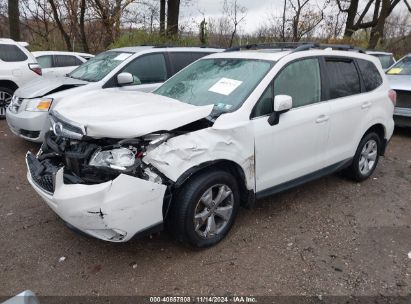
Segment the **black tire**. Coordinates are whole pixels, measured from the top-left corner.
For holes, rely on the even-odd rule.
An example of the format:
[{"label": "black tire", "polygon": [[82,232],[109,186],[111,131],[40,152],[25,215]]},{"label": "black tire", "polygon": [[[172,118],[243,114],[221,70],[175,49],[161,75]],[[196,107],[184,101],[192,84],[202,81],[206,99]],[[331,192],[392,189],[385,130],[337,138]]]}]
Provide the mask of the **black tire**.
[{"label": "black tire", "polygon": [[[211,170],[195,176],[182,187],[173,201],[171,209],[167,221],[167,226],[171,233],[180,241],[196,247],[208,247],[216,244],[225,237],[234,223],[240,204],[238,185],[235,178],[227,172],[222,170]],[[217,197],[214,197],[214,193],[218,193],[222,186],[225,193],[231,190],[231,194],[218,206],[213,207],[215,211],[211,208],[209,212],[213,213],[213,219],[215,226],[218,221],[221,229],[218,233],[211,233],[207,236],[200,236],[201,231],[200,227],[207,229],[209,219],[206,220],[202,226],[195,224],[195,215],[199,211],[200,205],[203,205],[203,200],[199,201],[206,195],[209,189],[213,198],[212,202],[217,202]],[[228,220],[225,220],[216,213],[219,208],[224,208],[229,209],[232,205],[232,210]],[[205,207],[202,212],[207,212]]]},{"label": "black tire", "polygon": [[[11,97],[13,96],[14,90],[11,89],[6,87],[0,87],[0,119],[4,119],[6,116],[6,109],[11,101]],[[3,97],[8,96],[6,99]]]},{"label": "black tire", "polygon": [[[361,140],[357,149],[351,165],[345,170],[345,174],[350,178],[357,182],[361,182],[369,178],[372,174],[377,166],[382,146],[381,143],[381,138],[374,132],[370,132],[365,135]],[[374,162],[369,166],[368,170],[361,170],[365,167],[359,162],[366,158],[363,154],[366,145],[372,143],[376,143],[376,154]],[[371,162],[367,161],[367,165]]]}]

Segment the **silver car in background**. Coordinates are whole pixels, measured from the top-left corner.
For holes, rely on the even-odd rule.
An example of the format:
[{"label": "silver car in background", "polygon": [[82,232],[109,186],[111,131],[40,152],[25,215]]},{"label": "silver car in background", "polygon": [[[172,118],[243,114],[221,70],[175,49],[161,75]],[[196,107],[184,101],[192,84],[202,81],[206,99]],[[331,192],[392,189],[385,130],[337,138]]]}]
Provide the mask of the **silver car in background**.
[{"label": "silver car in background", "polygon": [[378,51],[369,50],[365,52],[370,55],[378,58],[382,66],[382,67],[385,71],[396,62],[395,57],[394,59],[393,53],[388,52]]},{"label": "silver car in background", "polygon": [[392,89],[396,91],[397,95],[397,99],[396,106],[394,112],[394,120],[396,125],[399,126],[411,127],[411,53],[402,58],[386,72]]}]

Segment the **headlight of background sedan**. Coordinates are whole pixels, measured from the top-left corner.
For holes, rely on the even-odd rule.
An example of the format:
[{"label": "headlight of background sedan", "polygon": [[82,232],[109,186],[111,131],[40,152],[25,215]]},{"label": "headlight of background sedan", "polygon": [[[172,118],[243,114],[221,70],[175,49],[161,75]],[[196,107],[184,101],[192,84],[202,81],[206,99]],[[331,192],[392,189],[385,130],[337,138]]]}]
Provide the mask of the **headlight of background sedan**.
[{"label": "headlight of background sedan", "polygon": [[26,111],[37,112],[44,112],[48,111],[52,103],[53,99],[51,98],[35,98],[37,99],[32,99],[28,100],[26,107]]},{"label": "headlight of background sedan", "polygon": [[123,171],[135,164],[135,154],[130,150],[126,148],[117,148],[110,150],[99,150],[93,154],[89,163],[90,166],[103,167],[108,167],[114,169]]}]

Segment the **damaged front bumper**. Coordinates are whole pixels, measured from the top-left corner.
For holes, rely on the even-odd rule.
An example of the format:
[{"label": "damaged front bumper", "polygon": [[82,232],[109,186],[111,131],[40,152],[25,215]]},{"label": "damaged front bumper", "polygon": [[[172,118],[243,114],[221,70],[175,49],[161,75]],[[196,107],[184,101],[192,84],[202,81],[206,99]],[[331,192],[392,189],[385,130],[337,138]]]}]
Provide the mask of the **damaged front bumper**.
[{"label": "damaged front bumper", "polygon": [[112,180],[98,184],[89,185],[81,184],[64,184],[64,167],[56,169],[52,179],[42,180],[38,173],[38,161],[30,152],[25,156],[28,169],[28,180],[34,189],[57,214],[69,225],[82,232],[102,240],[114,242],[124,242],[136,235],[162,224],[163,220],[163,202],[166,189],[165,185],[152,182],[125,174],[121,174]]}]

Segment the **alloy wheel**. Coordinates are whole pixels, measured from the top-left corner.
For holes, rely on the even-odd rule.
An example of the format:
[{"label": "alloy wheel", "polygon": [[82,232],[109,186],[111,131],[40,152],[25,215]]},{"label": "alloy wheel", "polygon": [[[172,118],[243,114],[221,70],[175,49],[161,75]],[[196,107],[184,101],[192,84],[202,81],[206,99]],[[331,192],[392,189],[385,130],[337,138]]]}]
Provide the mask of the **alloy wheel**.
[{"label": "alloy wheel", "polygon": [[195,231],[200,237],[208,239],[212,238],[219,234],[226,227],[230,220],[233,212],[234,202],[234,196],[232,190],[227,185],[221,184],[217,184],[207,189],[201,197],[196,206],[194,214],[194,223]]},{"label": "alloy wheel", "polygon": [[6,109],[9,105],[11,101],[12,97],[13,96],[9,93],[4,91],[0,91],[0,117],[5,117],[6,113]]},{"label": "alloy wheel", "polygon": [[359,167],[361,174],[365,176],[366,175],[373,170],[374,166],[375,166],[378,152],[378,147],[377,142],[373,139],[368,140],[363,147],[359,160]]}]

